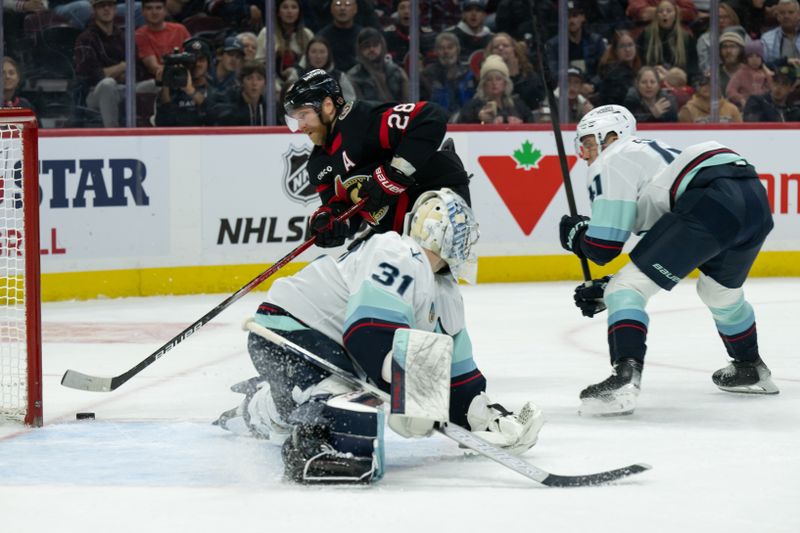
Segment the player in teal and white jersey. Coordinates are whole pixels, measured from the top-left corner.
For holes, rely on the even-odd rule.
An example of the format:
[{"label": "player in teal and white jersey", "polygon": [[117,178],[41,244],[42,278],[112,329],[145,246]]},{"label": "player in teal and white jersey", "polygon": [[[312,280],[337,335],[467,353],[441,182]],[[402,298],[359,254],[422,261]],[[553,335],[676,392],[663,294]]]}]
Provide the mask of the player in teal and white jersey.
[{"label": "player in teal and white jersey", "polygon": [[[403,236],[392,231],[372,236],[339,258],[323,255],[293,276],[276,280],[253,320],[352,373],[393,394],[388,426],[403,436],[428,436],[433,429],[433,421],[449,421],[478,433],[484,439],[519,454],[534,445],[543,422],[542,412],[528,401],[516,415],[488,399],[485,393],[486,381],[473,359],[471,343],[465,326],[464,307],[457,280],[475,281],[476,258],[473,248],[479,229],[469,205],[451,189],[423,192],[407,217]],[[339,380],[251,332],[247,346],[259,376],[233,389],[247,395],[242,405],[223,414],[217,422],[227,429],[241,429],[281,444],[286,476],[301,483],[368,482],[382,476],[382,411],[376,408],[374,398],[354,390]],[[398,416],[394,398],[398,390],[425,415]],[[442,404],[438,414],[428,414],[428,401]],[[425,367],[425,372],[413,375],[411,359]]]},{"label": "player in teal and white jersey", "polygon": [[768,198],[755,170],[740,154],[712,140],[679,151],[659,141],[637,138],[635,117],[623,106],[609,105],[591,111],[577,124],[576,151],[588,164],[587,184],[592,204],[591,217],[565,215],[560,222],[560,243],[567,250],[603,266],[618,255],[632,233],[643,236],[630,253],[631,262],[614,275],[580,285],[575,292],[576,304],[587,317],[608,308],[608,339],[613,375],[581,391],[581,414],[632,414],[640,389],[649,320],[645,307],[649,299],[661,289],[670,290],[696,267],[701,271],[696,291],[711,312],[731,363],[713,374],[712,380],[720,389],[731,392],[773,394],[778,392],[758,351],[755,318],[751,305],[745,300],[742,285],[773,223]]}]

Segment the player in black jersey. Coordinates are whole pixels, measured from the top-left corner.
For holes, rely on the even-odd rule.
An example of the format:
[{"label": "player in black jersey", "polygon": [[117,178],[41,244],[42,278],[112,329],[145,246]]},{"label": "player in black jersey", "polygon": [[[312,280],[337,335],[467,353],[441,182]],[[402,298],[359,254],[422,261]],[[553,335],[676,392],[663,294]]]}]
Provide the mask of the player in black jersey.
[{"label": "player in black jersey", "polygon": [[287,125],[294,131],[304,131],[315,145],[307,164],[308,176],[319,192],[322,204],[311,217],[311,231],[317,236],[316,244],[323,247],[339,246],[358,229],[361,219],[337,224],[333,219],[362,198],[366,199],[361,215],[378,233],[394,230],[401,233],[405,214],[423,192],[448,187],[470,203],[468,184],[469,178],[460,159],[452,149],[440,149],[446,132],[447,117],[442,108],[432,102],[404,103],[383,103],[364,101],[345,102],[338,83],[325,70],[317,69],[304,74],[287,92],[284,102]]}]

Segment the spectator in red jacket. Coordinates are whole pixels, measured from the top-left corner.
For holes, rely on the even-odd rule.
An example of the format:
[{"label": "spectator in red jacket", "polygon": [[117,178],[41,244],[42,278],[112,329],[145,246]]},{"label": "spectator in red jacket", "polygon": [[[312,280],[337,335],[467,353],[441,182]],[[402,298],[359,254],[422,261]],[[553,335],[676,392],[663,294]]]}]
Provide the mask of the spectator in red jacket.
[{"label": "spectator in red jacket", "polygon": [[165,22],[167,13],[165,0],[142,0],[142,7],[145,20],[145,25],[136,30],[135,37],[138,58],[143,68],[138,80],[145,80],[149,83],[143,83],[137,86],[137,90],[142,91],[149,90],[155,92],[155,82],[160,82],[163,72],[163,56],[172,53],[176,47],[182,51],[183,42],[188,40],[191,36],[185,26],[179,23]]}]

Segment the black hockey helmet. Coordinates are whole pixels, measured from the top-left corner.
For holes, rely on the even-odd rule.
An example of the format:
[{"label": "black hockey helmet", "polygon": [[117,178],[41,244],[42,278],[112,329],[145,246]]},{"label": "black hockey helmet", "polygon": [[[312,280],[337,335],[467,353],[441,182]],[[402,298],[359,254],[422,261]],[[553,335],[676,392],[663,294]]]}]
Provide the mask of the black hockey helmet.
[{"label": "black hockey helmet", "polygon": [[345,103],[339,83],[323,69],[314,69],[304,75],[289,88],[284,99],[284,109],[288,116],[292,111],[305,106],[313,107],[319,113],[325,98],[330,96],[338,115]]}]

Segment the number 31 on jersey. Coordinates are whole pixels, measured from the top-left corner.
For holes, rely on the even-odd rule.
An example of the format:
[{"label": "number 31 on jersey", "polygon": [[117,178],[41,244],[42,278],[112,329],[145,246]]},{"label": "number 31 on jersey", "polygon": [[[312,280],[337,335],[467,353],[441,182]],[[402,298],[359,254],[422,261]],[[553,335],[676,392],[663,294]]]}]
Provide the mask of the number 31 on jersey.
[{"label": "number 31 on jersey", "polygon": [[396,291],[402,296],[410,286],[414,279],[412,276],[406,275],[400,275],[400,270],[395,266],[387,262],[381,262],[378,266],[380,272],[372,274],[371,278],[381,284],[387,287],[396,287]]}]

